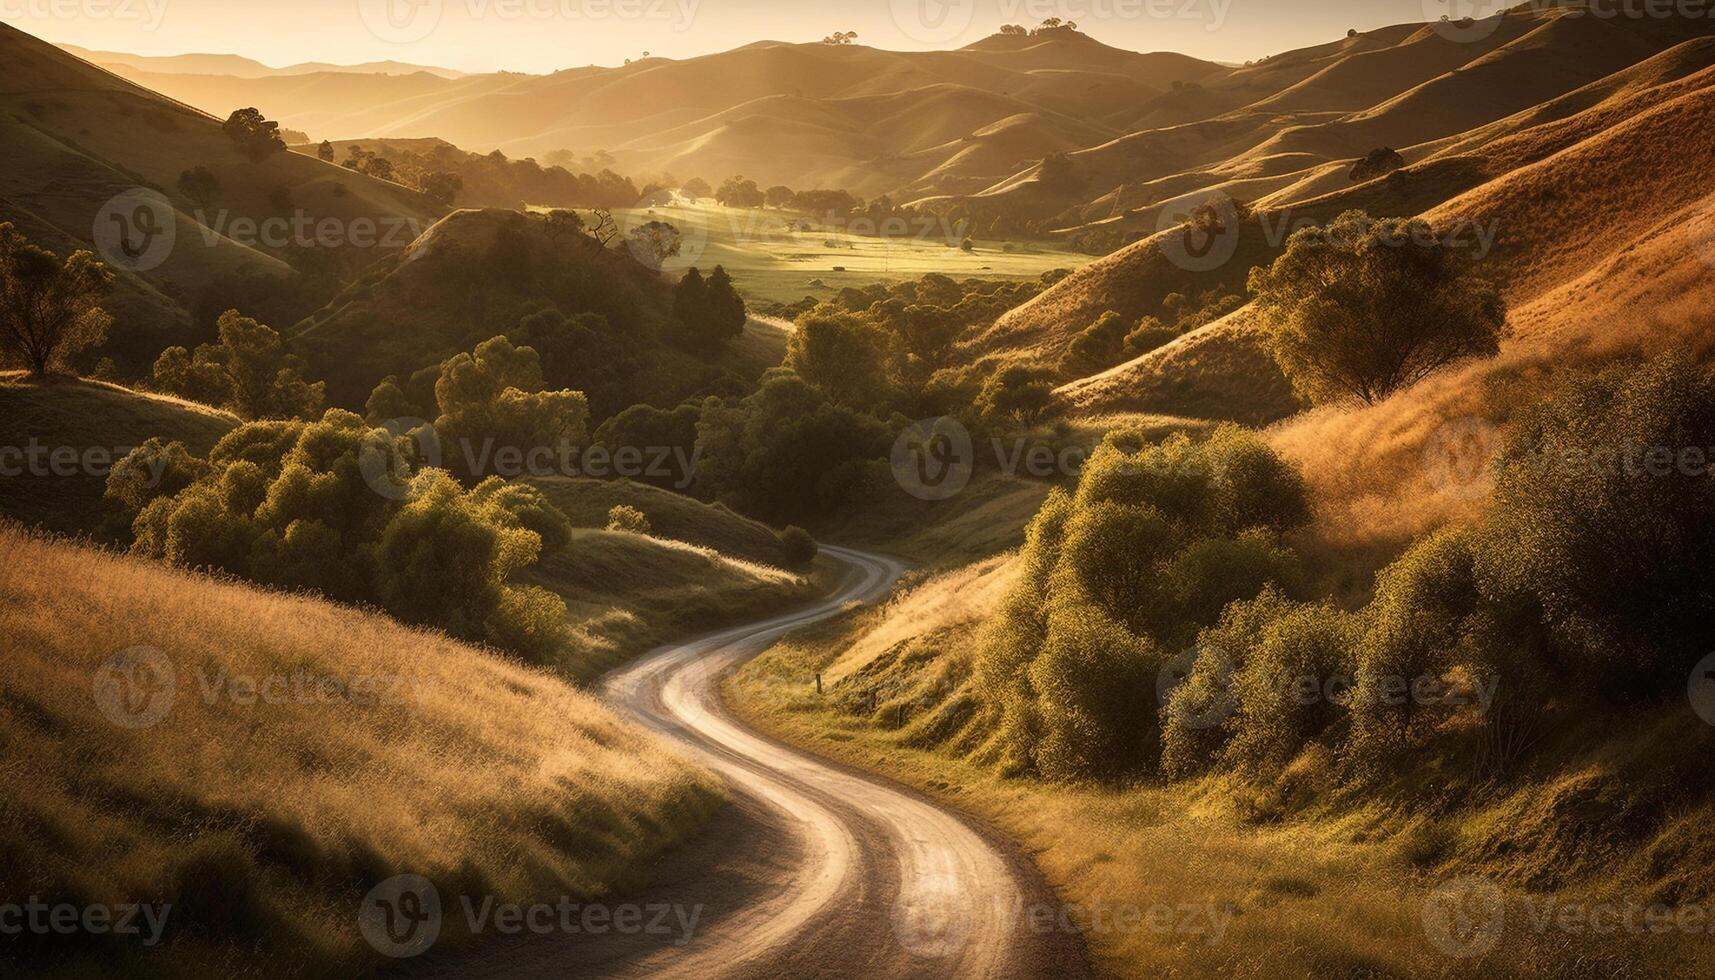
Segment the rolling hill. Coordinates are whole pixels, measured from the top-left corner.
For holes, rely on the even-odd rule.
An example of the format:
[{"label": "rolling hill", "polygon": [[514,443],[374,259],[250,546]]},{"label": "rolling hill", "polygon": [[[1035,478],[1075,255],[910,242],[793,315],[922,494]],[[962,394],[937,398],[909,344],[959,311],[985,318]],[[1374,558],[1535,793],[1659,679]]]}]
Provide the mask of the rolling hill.
[{"label": "rolling hill", "polygon": [[[684,61],[649,57],[618,68],[574,68],[546,76],[501,74],[442,79],[430,75],[320,74],[255,78],[115,65],[127,78],[216,113],[235,103],[253,104],[316,139],[439,137],[471,150],[540,157],[559,149],[605,150],[624,174],[671,173],[717,180],[740,172],[763,184],[783,183],[796,187],[844,187],[862,195],[980,189],[1055,149],[1087,145],[1120,135],[1135,106],[1180,85],[1228,74],[1224,67],[1175,54],[1140,54],[1112,48],[1070,30],[1033,37],[993,37],[951,52],[890,52],[857,45],[793,44],[767,41]],[[1030,131],[997,138],[1007,120],[1030,116]],[[963,153],[974,142],[983,152]]]},{"label": "rolling hill", "polygon": [[[277,153],[257,162],[239,152],[217,119],[130,82],[11,27],[0,24],[0,141],[7,149],[0,161],[0,220],[11,221],[33,241],[62,255],[81,248],[116,254],[122,222],[158,229],[136,262],[110,260],[120,280],[109,306],[116,320],[107,345],[86,355],[90,364],[101,355],[113,356],[125,377],[143,373],[164,346],[203,338],[214,314],[236,304],[269,319],[302,315],[292,296],[307,275],[355,269],[402,248],[445,209],[418,193],[295,154]],[[204,166],[219,184],[210,200],[193,201],[179,185],[180,175]]]},{"label": "rolling hill", "polygon": [[[662,852],[696,831],[720,803],[714,783],[652,737],[564,681],[426,631],[407,629],[378,614],[244,586],[47,538],[0,522],[0,629],[9,639],[9,668],[0,679],[0,739],[31,749],[9,753],[0,773],[0,892],[77,903],[169,902],[158,947],[28,935],[0,949],[0,972],[34,976],[156,975],[231,977],[236,955],[266,956],[272,975],[367,975],[387,962],[365,939],[356,914],[368,890],[395,875],[414,874],[432,881],[450,910],[461,895],[524,902],[600,896],[636,880]],[[449,914],[442,944],[469,941],[463,917]]]},{"label": "rolling hill", "polygon": [[[566,317],[593,316],[593,340],[566,342],[597,346],[566,355],[562,369],[546,368],[550,385],[586,391],[595,423],[640,401],[669,407],[696,393],[750,383],[783,358],[786,333],[779,327],[752,319],[739,339],[713,360],[693,355],[667,341],[672,295],[667,278],[637,262],[625,248],[604,248],[583,234],[562,240],[550,234],[541,215],[502,210],[460,210],[441,220],[403,251],[383,260],[326,306],[286,332],[293,348],[310,363],[309,376],[327,381],[329,403],[360,408],[377,383],[390,374],[403,378],[500,334],[516,334],[523,318],[553,308]],[[601,358],[588,358],[592,348],[605,352]]]}]

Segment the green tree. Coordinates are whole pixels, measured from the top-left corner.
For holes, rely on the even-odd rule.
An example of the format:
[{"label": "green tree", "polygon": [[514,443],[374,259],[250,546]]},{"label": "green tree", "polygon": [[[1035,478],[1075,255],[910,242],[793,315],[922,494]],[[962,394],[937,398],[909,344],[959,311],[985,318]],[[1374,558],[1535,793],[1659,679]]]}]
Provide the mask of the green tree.
[{"label": "green tree", "polygon": [[153,384],[160,390],[224,407],[247,419],[282,418],[311,418],[319,411],[324,398],[325,384],[305,381],[303,360],[290,353],[277,331],[231,309],[217,320],[218,343],[199,345],[193,356],[182,347],[167,348],[154,363]]},{"label": "green tree", "polygon": [[505,336],[497,336],[477,346],[471,353],[457,355],[443,363],[434,391],[440,414],[434,424],[448,457],[447,464],[462,475],[473,477],[499,450],[510,449],[525,453],[539,449],[554,450],[586,444],[589,407],[583,393],[569,390],[545,391],[539,356],[531,347],[516,347]]},{"label": "green tree", "polygon": [[75,251],[61,263],[56,255],[31,243],[9,223],[0,223],[0,351],[9,359],[21,362],[30,375],[38,377],[67,366],[71,356],[102,341],[112,320],[100,304],[113,283],[113,274],[88,251]]},{"label": "green tree", "polygon": [[823,306],[801,317],[787,342],[786,365],[806,382],[823,392],[834,402],[854,406],[872,406],[888,395],[887,357],[888,351],[887,336],[864,316]]},{"label": "green tree", "polygon": [[279,152],[286,150],[286,144],[280,133],[278,123],[266,119],[258,109],[252,107],[235,110],[223,125],[223,130],[239,151],[254,162],[260,162]]},{"label": "green tree", "polygon": [[1497,287],[1474,273],[1471,259],[1452,244],[1440,242],[1426,223],[1413,219],[1374,219],[1360,211],[1347,211],[1327,225],[1300,229],[1270,267],[1253,269],[1249,281],[1259,309],[1273,329],[1273,354],[1299,394],[1315,404],[1351,398],[1370,404],[1460,360],[1497,354],[1507,312]]},{"label": "green tree", "polygon": [[611,508],[608,514],[606,529],[611,532],[621,532],[648,536],[653,533],[651,522],[645,513],[636,507],[621,504]]}]

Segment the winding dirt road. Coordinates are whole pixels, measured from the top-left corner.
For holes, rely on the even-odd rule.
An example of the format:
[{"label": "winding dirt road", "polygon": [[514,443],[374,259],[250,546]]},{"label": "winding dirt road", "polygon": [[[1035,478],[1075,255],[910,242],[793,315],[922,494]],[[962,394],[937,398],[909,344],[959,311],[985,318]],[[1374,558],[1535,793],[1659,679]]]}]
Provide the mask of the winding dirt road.
[{"label": "winding dirt road", "polygon": [[683,745],[695,760],[724,777],[736,800],[701,842],[655,869],[657,882],[640,901],[699,907],[704,913],[693,935],[670,942],[642,937],[598,942],[537,937],[454,963],[449,976],[608,976],[681,978],[824,977],[1080,977],[1088,974],[1079,936],[1024,928],[1025,909],[1053,906],[1054,897],[1023,853],[1003,839],[909,790],[751,733],[723,710],[719,695],[721,678],[790,631],[836,614],[849,603],[874,601],[886,595],[903,568],[892,560],[845,549],[823,547],[846,566],[846,578],[833,596],[808,608],[656,651],[603,681],[604,696],[644,724]]}]

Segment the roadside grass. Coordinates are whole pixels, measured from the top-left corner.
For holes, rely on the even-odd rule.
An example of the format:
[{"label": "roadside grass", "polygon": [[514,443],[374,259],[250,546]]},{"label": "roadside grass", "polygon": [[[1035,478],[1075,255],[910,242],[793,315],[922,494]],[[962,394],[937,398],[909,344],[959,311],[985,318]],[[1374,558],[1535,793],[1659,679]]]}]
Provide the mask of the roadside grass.
[{"label": "roadside grass", "polygon": [[[418,873],[434,882],[448,906],[460,895],[506,902],[596,897],[636,880],[658,855],[695,832],[719,805],[719,790],[685,760],[557,677],[369,612],[210,578],[57,540],[0,524],[0,634],[6,637],[8,665],[0,681],[0,819],[0,893],[10,902],[34,897],[74,903],[171,902],[163,944],[145,952],[133,944],[32,938],[7,942],[0,973],[27,975],[291,976],[360,973],[380,963],[358,932],[359,903],[373,885],[395,874]],[[154,673],[104,670],[125,650],[160,659]],[[468,942],[462,914],[447,914],[440,944]],[[109,719],[146,720],[153,706],[165,713],[141,728],[117,725]],[[152,686],[125,688],[125,676]]]},{"label": "roadside grass", "polygon": [[[832,758],[893,778],[996,825],[1031,852],[1083,934],[1099,973],[1116,977],[1255,978],[1410,977],[1652,977],[1713,975],[1715,804],[1691,773],[1706,770],[1715,735],[1683,702],[1624,718],[1593,718],[1561,736],[1528,776],[1469,800],[1435,792],[1433,765],[1425,783],[1361,796],[1339,792],[1312,765],[1276,785],[1258,786],[1230,774],[1177,784],[1071,785],[1005,777],[969,761],[964,725],[977,707],[968,686],[973,636],[987,594],[1006,585],[1003,558],[929,578],[882,607],[862,609],[788,637],[728,679],[724,695],[737,716],[765,732]],[[1690,927],[1648,925],[1651,906],[1689,917]]]},{"label": "roadside grass", "polygon": [[1027,280],[1056,269],[1075,269],[1094,261],[1094,256],[1061,250],[1039,242],[1015,243],[1009,252],[1002,241],[977,240],[971,253],[960,250],[960,236],[951,239],[938,223],[933,234],[883,238],[815,227],[798,231],[799,220],[816,221],[814,216],[770,209],[730,209],[705,198],[694,203],[680,200],[651,208],[614,210],[614,218],[626,230],[652,220],[666,221],[679,229],[686,242],[681,256],[667,260],[666,271],[677,274],[694,265],[705,270],[717,264],[725,267],[747,299],[788,303],[810,296],[829,299],[842,288],[916,279],[931,272],[956,278]]},{"label": "roadside grass", "polygon": [[[27,453],[34,444],[45,452],[75,453],[77,459],[41,457],[41,467],[32,466],[27,459],[0,459],[0,515],[59,532],[89,533],[97,530],[105,509],[103,498],[107,468],[127,451],[151,437],[183,441],[194,454],[204,454],[240,421],[233,415],[191,401],[136,391],[108,383],[66,378],[28,380],[19,372],[0,373],[0,451],[20,450]],[[85,461],[96,461],[99,453],[100,466],[86,466]]]},{"label": "roadside grass", "polygon": [[[768,615],[811,600],[831,589],[838,569],[830,559],[820,558],[808,569],[785,570],[778,538],[771,528],[728,509],[640,483],[549,476],[530,481],[570,518],[575,530],[569,547],[540,561],[525,573],[528,580],[560,595],[566,602],[574,644],[557,666],[570,678],[582,684],[657,646],[697,633]],[[652,535],[606,530],[609,509],[620,504],[636,507],[650,519]]]}]

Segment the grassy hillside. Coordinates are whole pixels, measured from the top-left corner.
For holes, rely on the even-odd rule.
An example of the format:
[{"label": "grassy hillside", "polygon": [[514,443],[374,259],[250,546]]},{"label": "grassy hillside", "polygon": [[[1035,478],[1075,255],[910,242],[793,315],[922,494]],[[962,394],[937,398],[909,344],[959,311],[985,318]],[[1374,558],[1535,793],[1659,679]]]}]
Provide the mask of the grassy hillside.
[{"label": "grassy hillside", "polygon": [[584,355],[567,360],[562,371],[545,368],[550,385],[586,391],[596,422],[639,401],[668,406],[713,387],[748,384],[782,359],[786,338],[778,328],[752,321],[745,335],[712,360],[687,353],[669,339],[672,295],[668,279],[638,262],[621,244],[605,250],[588,236],[552,237],[541,216],[501,210],[460,210],[437,223],[402,253],[384,260],[326,306],[288,331],[291,346],[309,363],[308,377],[327,381],[329,403],[360,408],[375,385],[388,375],[408,376],[499,334],[516,334],[524,317],[553,308],[569,318],[588,313],[601,317],[594,329],[605,353],[597,364]]},{"label": "grassy hillside", "polygon": [[[695,829],[716,805],[717,791],[682,760],[562,681],[370,613],[223,582],[61,543],[0,526],[0,630],[14,641],[0,689],[0,740],[31,747],[0,764],[0,891],[13,901],[32,895],[75,903],[170,902],[163,942],[157,947],[7,943],[0,970],[21,974],[231,976],[237,955],[265,957],[270,975],[352,975],[383,963],[359,935],[358,908],[369,888],[395,874],[417,874],[432,880],[450,912],[460,895],[503,902],[598,896],[633,880],[650,860]],[[440,944],[466,942],[462,914],[447,914]],[[114,686],[132,668],[141,689]]]},{"label": "grassy hillside", "polygon": [[[529,579],[566,599],[575,645],[561,666],[571,676],[584,682],[631,657],[678,637],[757,617],[815,598],[827,584],[820,570],[787,571],[773,530],[725,509],[641,484],[576,478],[545,478],[532,481],[578,528],[570,547],[535,566]],[[610,508],[621,505],[637,507],[651,520],[652,535],[605,531]]]},{"label": "grassy hillside", "polygon": [[[235,417],[203,405],[102,383],[66,379],[32,382],[15,373],[0,373],[0,446],[25,450],[41,447],[40,461],[7,458],[0,479],[0,516],[60,532],[94,532],[100,526],[105,510],[103,499],[107,470],[132,448],[153,437],[182,441],[193,454],[203,455],[239,422]],[[56,450],[63,457],[59,465],[53,461]]]},{"label": "grassy hillside", "polygon": [[[692,59],[642,58],[622,67],[570,69],[547,76],[500,74],[441,80],[427,74],[403,76],[332,74],[260,79],[121,70],[151,87],[205,109],[235,99],[258,105],[318,139],[440,137],[482,153],[497,148],[514,157],[602,148],[613,154],[619,172],[699,175],[717,182],[732,173],[796,187],[843,187],[866,196],[914,188],[979,189],[1013,172],[1062,138],[1087,146],[1121,134],[1108,123],[1175,84],[1226,75],[1221,66],[1175,54],[1142,54],[1114,49],[1072,31],[1032,38],[991,38],[953,52],[890,52],[859,45],[790,44],[768,41]],[[965,146],[984,130],[1020,113],[1036,114],[1034,139],[1013,144],[1019,155],[959,158]]]},{"label": "grassy hillside", "polygon": [[[220,124],[241,102],[213,107],[219,118],[149,91],[7,25],[0,25],[0,139],[8,149],[0,168],[0,220],[10,220],[45,247],[62,252],[96,246],[95,235],[108,233],[101,211],[114,196],[139,189],[163,194],[171,208],[172,240],[157,266],[122,272],[111,308],[117,319],[105,348],[87,353],[90,365],[102,353],[112,354],[128,376],[143,373],[161,348],[190,338],[192,312],[210,306],[246,305],[249,312],[270,317],[294,305],[279,295],[292,291],[301,267],[355,269],[399,249],[445,209],[420,194],[298,155],[281,152],[258,163],[240,154]],[[296,242],[284,231],[270,240],[233,222],[297,216],[339,228],[338,246]],[[200,165],[215,176],[222,190],[207,206],[191,200],[177,186],[181,174]],[[379,231],[366,238],[356,232],[360,218]]]},{"label": "grassy hillside", "polygon": [[[1697,907],[1715,895],[1705,863],[1715,802],[1696,776],[1715,736],[1682,700],[1622,718],[1596,720],[1565,737],[1531,778],[1453,807],[1420,805],[1408,791],[1372,799],[1318,795],[1283,819],[1267,792],[1228,776],[1177,784],[1103,788],[1002,777],[960,759],[955,732],[972,711],[968,686],[976,636],[1015,579],[1015,563],[999,557],[920,581],[885,606],[794,635],[740,670],[727,685],[728,701],[747,722],[818,753],[891,776],[990,821],[1025,843],[1063,900],[1078,908],[1157,910],[1175,923],[1167,928],[1101,928],[1101,920],[1084,920],[1084,938],[1100,973],[1113,977],[1314,978],[1361,976],[1520,978],[1702,975],[1715,967],[1709,946],[1698,930],[1655,932],[1538,927],[1546,910]],[[1466,906],[1473,919],[1450,947],[1438,945],[1426,912],[1440,896],[1472,880],[1496,883],[1504,926],[1492,947],[1461,957],[1458,944],[1483,927],[1484,906]],[[814,693],[819,673],[827,694]]]}]

